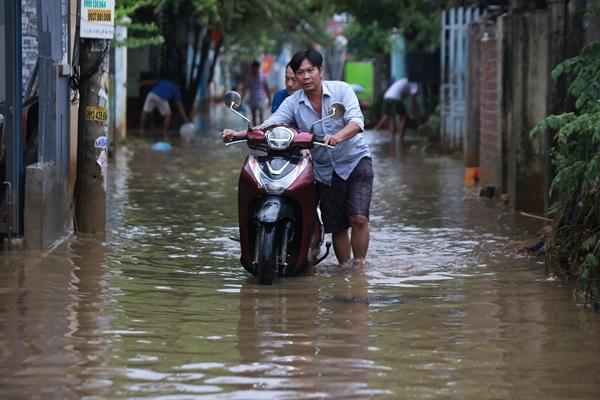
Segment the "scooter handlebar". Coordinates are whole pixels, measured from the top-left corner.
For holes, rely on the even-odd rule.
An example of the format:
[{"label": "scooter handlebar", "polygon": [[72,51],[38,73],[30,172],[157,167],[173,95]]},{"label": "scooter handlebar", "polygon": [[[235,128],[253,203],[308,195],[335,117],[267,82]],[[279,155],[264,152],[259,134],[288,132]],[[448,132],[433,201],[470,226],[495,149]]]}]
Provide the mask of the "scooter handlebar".
[{"label": "scooter handlebar", "polygon": [[241,137],[233,137],[230,142],[225,142],[226,147],[227,146],[231,145],[236,144],[247,142],[247,137],[245,136]]},{"label": "scooter handlebar", "polygon": [[336,147],[331,145],[326,144],[321,140],[319,140],[315,139],[313,143],[316,145],[324,147],[331,149],[333,149]]}]

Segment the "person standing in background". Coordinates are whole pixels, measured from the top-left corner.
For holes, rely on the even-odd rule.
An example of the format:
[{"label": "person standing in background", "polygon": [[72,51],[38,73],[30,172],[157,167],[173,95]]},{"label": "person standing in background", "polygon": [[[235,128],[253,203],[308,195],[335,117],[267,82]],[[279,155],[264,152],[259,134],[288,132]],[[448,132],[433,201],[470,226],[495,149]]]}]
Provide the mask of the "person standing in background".
[{"label": "person standing in background", "polygon": [[264,120],[264,109],[265,97],[271,107],[271,103],[270,92],[265,77],[260,72],[260,61],[253,61],[250,74],[242,91],[242,100],[248,90],[249,94],[249,103],[252,115],[253,125],[257,125],[259,122]]}]

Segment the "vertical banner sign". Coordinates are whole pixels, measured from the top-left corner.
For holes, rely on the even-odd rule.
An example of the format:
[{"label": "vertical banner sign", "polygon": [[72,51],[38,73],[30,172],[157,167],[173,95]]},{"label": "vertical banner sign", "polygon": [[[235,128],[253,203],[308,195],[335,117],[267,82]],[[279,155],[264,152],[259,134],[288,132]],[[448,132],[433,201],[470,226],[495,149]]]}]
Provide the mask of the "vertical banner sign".
[{"label": "vertical banner sign", "polygon": [[81,0],[81,10],[80,37],[83,38],[109,39],[113,39],[114,33],[114,16],[115,0]]}]

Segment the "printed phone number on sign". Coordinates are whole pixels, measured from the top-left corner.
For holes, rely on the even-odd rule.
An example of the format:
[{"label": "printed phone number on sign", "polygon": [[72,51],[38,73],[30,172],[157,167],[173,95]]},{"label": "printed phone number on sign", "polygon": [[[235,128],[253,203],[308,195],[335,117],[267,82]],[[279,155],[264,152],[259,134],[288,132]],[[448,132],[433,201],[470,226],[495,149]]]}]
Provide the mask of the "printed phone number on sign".
[{"label": "printed phone number on sign", "polygon": [[94,9],[92,10],[88,10],[88,21],[93,22],[110,22],[112,19],[112,11],[110,10],[106,10]]},{"label": "printed phone number on sign", "polygon": [[108,113],[106,108],[104,108],[88,106],[85,111],[85,119],[89,121],[96,121],[103,122],[108,120]]}]

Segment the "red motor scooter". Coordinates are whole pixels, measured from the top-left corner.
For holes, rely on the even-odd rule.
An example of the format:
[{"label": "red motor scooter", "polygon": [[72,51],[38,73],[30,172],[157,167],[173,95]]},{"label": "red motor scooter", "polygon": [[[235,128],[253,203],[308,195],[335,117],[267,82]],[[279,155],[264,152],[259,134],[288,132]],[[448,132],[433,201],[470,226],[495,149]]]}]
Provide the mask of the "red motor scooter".
[{"label": "red motor scooter", "polygon": [[[259,130],[251,128],[250,121],[236,110],[241,104],[241,96],[235,92],[228,92],[224,99],[226,107],[248,122],[248,130],[246,136],[236,138],[225,144],[246,143],[250,149],[264,151],[266,155],[248,154],[239,177],[238,196],[239,226],[241,250],[240,260],[243,267],[258,279],[261,284],[272,284],[276,277],[293,276],[306,271],[323,260],[328,255],[331,245],[330,241],[326,243],[326,254],[320,256],[324,236],[324,232],[317,205],[316,183],[314,179],[311,160],[306,156],[301,154],[301,149],[309,149],[316,145],[332,147],[319,141],[312,132],[305,132],[291,126],[283,125],[270,126]],[[335,102],[330,108],[328,116],[316,122],[331,118],[340,118],[345,112],[344,105]]]}]

